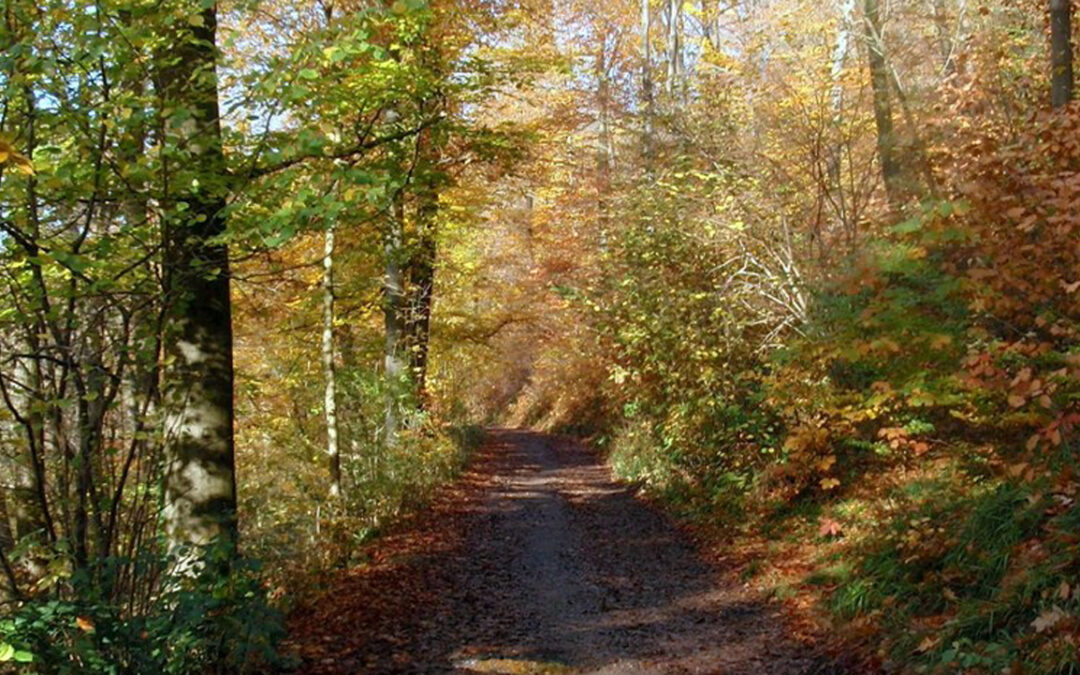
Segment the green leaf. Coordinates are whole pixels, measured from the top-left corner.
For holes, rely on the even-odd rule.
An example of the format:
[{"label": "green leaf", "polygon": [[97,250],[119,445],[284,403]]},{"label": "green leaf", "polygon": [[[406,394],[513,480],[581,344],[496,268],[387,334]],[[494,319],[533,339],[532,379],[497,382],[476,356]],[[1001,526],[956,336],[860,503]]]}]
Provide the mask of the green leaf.
[{"label": "green leaf", "polygon": [[917,231],[921,229],[923,224],[921,218],[916,217],[909,219],[897,224],[890,228],[893,233],[900,234],[909,234]]},{"label": "green leaf", "polygon": [[319,78],[318,72],[310,68],[306,68],[301,70],[299,74],[302,79],[309,80],[315,80]]},{"label": "green leaf", "polygon": [[0,662],[8,662],[13,658],[16,651],[12,645],[5,643],[0,643]]},{"label": "green leaf", "polygon": [[33,656],[30,652],[24,651],[15,651],[13,657],[16,662],[24,663],[28,663],[33,661]]}]

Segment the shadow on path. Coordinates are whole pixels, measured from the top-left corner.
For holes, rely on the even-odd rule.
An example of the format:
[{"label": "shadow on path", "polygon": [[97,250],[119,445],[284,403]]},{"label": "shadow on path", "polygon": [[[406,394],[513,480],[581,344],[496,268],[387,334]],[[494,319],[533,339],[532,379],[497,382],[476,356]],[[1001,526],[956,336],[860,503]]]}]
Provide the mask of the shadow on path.
[{"label": "shadow on path", "polygon": [[[338,615],[319,622],[317,606],[303,621],[321,628],[303,639],[317,641],[317,650],[298,649],[305,657],[304,673],[571,673],[585,675],[714,673],[791,675],[814,672],[812,657],[786,638],[780,618],[704,563],[695,547],[664,517],[635,498],[630,489],[612,481],[606,468],[576,442],[531,432],[495,429],[466,482],[473,486],[468,495],[441,505],[418,527],[453,531],[449,538],[420,536],[403,559],[350,574],[324,603],[364,603],[362,611],[347,606]],[[444,545],[425,545],[424,539]]]}]

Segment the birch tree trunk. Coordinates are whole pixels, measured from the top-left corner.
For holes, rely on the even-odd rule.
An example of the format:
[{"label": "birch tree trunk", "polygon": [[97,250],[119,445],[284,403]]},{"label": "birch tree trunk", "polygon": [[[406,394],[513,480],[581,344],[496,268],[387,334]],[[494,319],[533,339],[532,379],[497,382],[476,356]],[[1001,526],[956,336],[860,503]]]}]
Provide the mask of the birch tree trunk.
[{"label": "birch tree trunk", "polygon": [[680,42],[679,26],[681,14],[682,0],[668,0],[667,13],[667,76],[665,82],[665,92],[669,98],[673,96],[679,76],[680,56],[681,49]]},{"label": "birch tree trunk", "polygon": [[335,229],[332,223],[326,230],[324,237],[323,278],[322,282],[323,302],[322,359],[325,390],[324,395],[324,409],[326,428],[328,464],[330,481],[329,496],[333,499],[341,498],[342,492],[341,461],[339,448],[334,333],[335,309],[334,269]]},{"label": "birch tree trunk", "polygon": [[396,444],[400,422],[398,415],[398,401],[405,372],[405,364],[401,354],[401,345],[404,328],[405,295],[401,261],[404,236],[404,201],[402,193],[395,197],[392,213],[388,221],[384,244],[385,267],[384,288],[384,363],[387,391],[384,424],[384,442],[387,447],[392,447]]},{"label": "birch tree trunk", "polygon": [[840,15],[837,28],[836,41],[831,60],[830,78],[833,86],[830,97],[831,108],[834,116],[839,115],[843,100],[843,82],[841,81],[849,52],[855,4],[855,0],[840,0]]}]

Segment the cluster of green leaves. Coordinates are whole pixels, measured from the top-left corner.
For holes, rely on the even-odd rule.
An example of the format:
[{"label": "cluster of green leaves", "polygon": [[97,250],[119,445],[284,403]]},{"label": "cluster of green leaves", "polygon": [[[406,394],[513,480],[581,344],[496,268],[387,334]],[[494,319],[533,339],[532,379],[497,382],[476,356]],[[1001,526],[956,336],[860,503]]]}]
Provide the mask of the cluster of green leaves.
[{"label": "cluster of green leaves", "polygon": [[[86,673],[112,675],[157,672],[173,675],[262,672],[283,665],[274,648],[284,633],[283,615],[271,606],[257,564],[236,561],[232,553],[216,547],[202,558],[209,563],[194,575],[164,574],[160,581],[163,591],[154,595],[150,604],[133,613],[123,600],[110,597],[79,573],[66,580],[76,590],[65,598],[45,595],[30,597],[15,611],[0,620],[0,661],[15,661],[36,672],[64,674]],[[138,568],[148,572],[170,569],[168,560],[142,560]],[[115,571],[127,568],[125,561],[103,559],[96,563]],[[231,567],[223,575],[222,566]]]}]

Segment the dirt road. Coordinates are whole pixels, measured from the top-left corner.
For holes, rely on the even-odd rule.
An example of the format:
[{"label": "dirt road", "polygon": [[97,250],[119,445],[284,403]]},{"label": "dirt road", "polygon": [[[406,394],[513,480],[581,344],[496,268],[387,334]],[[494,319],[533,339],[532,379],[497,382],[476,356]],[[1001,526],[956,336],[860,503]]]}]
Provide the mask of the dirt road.
[{"label": "dirt road", "polygon": [[379,542],[374,563],[342,576],[321,601],[294,616],[292,647],[304,660],[300,673],[521,673],[590,675],[711,673],[789,675],[814,672],[812,657],[787,638],[781,621],[766,607],[704,563],[694,545],[664,517],[634,497],[630,489],[616,483],[596,457],[572,441],[529,432],[497,430],[492,435],[462,485],[440,498],[431,511]]}]

